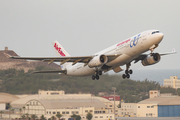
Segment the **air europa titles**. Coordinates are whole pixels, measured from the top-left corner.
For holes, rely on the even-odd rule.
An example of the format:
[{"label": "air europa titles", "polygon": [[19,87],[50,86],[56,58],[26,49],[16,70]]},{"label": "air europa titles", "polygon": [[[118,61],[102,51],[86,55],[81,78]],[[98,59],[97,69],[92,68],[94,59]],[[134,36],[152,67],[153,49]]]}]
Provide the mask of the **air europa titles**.
[{"label": "air europa titles", "polygon": [[130,45],[131,49],[132,47],[137,45],[139,38],[141,34],[138,34],[138,35],[131,39]]},{"label": "air europa titles", "polygon": [[54,46],[55,48],[61,56],[66,56],[63,52],[59,46],[58,48],[58,46],[55,42]]},{"label": "air europa titles", "polygon": [[117,43],[117,47],[129,42],[131,40],[129,39],[127,40],[126,40],[118,44]]}]

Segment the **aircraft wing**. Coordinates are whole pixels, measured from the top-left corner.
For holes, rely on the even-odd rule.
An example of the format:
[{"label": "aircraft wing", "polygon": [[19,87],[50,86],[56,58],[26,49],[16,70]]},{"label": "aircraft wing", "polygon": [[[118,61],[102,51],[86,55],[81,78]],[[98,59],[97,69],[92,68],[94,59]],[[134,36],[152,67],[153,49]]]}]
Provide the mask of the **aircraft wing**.
[{"label": "aircraft wing", "polygon": [[[135,62],[133,63],[136,63],[140,60],[142,60],[146,58],[146,56],[150,55],[148,54],[141,54],[140,56],[134,59]],[[161,54],[159,55],[162,56],[172,54],[173,54],[177,53],[175,49],[173,49],[172,52],[169,52]]]},{"label": "aircraft wing", "polygon": [[[32,60],[36,60],[45,62],[49,62],[47,63],[50,64],[53,62],[61,62],[61,65],[65,63],[66,62],[73,62],[72,65],[76,64],[77,62],[86,63],[86,64],[90,62],[89,61],[95,56],[76,56],[78,57],[74,56],[76,57],[71,56],[65,57],[24,57],[16,56],[12,56],[6,53],[4,53],[6,57],[14,59],[19,59]],[[119,55],[117,54],[113,54],[109,55],[105,55],[108,57],[108,62],[118,57],[120,54]]]},{"label": "aircraft wing", "polygon": [[173,54],[177,53],[175,49],[173,48],[172,52],[171,52],[160,54],[162,56],[166,55]]}]

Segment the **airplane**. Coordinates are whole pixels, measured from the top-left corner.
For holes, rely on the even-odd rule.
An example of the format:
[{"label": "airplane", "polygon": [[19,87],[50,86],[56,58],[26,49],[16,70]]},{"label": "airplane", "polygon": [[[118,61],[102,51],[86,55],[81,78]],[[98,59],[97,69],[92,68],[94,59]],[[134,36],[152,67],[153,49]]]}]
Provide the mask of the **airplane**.
[{"label": "airplane", "polygon": [[[114,45],[93,55],[89,56],[70,56],[68,53],[57,41],[53,42],[53,46],[57,53],[58,57],[28,57],[12,56],[6,53],[4,53],[8,58],[17,59],[36,60],[45,62],[49,62],[47,63],[50,64],[53,62],[60,62],[60,66],[61,68],[60,70],[46,71],[36,71],[33,73],[58,73],[63,75],[74,76],[92,76],[92,80],[99,80],[100,76],[103,72],[105,73],[111,70],[112,70],[116,73],[123,71],[124,70],[120,67],[126,64],[126,69],[124,74],[122,76],[123,79],[128,78],[128,80],[133,72],[130,68],[132,60],[135,63],[141,61],[141,62],[143,66],[147,66],[152,65],[158,63],[163,55],[167,55],[176,53],[175,49],[174,48],[172,52],[162,54],[156,53],[154,53],[154,49],[158,47],[159,44],[162,40],[164,36],[163,33],[158,30],[149,30],[140,33]],[[147,54],[142,54],[148,51],[151,53]]]}]

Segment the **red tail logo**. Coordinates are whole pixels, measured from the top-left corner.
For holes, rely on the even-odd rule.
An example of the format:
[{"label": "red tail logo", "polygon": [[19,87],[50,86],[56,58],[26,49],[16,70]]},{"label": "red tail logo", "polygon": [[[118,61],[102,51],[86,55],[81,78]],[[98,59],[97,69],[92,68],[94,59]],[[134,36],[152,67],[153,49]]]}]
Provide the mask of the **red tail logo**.
[{"label": "red tail logo", "polygon": [[55,48],[61,56],[66,56],[63,52],[59,46],[58,48],[58,46],[55,42],[54,46]]}]

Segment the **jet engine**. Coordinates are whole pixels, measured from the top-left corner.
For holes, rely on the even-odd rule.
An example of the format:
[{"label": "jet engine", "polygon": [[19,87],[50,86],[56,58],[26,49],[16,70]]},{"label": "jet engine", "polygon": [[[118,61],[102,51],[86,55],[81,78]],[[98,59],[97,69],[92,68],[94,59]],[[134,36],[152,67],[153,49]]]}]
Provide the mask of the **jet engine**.
[{"label": "jet engine", "polygon": [[158,63],[160,61],[161,57],[159,54],[160,53],[154,53],[150,55],[149,55],[144,59],[142,61],[142,65],[145,66],[152,65]]},{"label": "jet engine", "polygon": [[95,56],[88,64],[88,65],[90,68],[94,67],[98,67],[103,65],[107,63],[108,59],[107,56],[103,55],[97,55],[99,56]]}]

